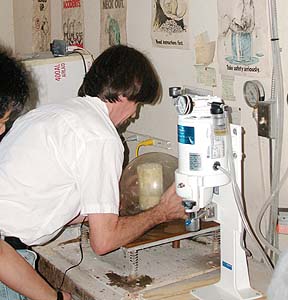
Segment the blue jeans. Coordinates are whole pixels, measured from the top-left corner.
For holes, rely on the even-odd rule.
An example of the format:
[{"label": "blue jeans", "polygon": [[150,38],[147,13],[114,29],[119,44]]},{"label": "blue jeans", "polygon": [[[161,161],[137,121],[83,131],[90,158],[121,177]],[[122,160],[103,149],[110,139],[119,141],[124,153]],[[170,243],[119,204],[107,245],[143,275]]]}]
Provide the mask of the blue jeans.
[{"label": "blue jeans", "polygon": [[[14,291],[9,288],[4,284],[1,281],[0,283],[0,300],[28,300],[28,298]],[[35,268],[35,262],[37,257],[35,253],[33,251],[24,249],[25,250],[17,250],[18,253],[23,257],[24,257],[27,262]]]}]

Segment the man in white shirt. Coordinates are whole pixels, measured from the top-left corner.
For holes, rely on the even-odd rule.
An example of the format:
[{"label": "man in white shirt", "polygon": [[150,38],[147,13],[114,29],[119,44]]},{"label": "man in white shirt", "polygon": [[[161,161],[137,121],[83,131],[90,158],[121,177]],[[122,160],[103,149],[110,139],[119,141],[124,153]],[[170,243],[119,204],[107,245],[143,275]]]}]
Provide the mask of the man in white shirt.
[{"label": "man in white shirt", "polygon": [[[105,254],[132,241],[159,223],[186,217],[181,198],[176,195],[175,186],[171,186],[162,196],[160,203],[156,206],[135,216],[119,217],[119,182],[122,170],[124,148],[116,128],[135,116],[138,105],[155,104],[160,99],[161,91],[159,80],[154,68],[146,57],[134,48],[118,45],[107,49],[94,61],[79,90],[79,97],[57,104],[43,105],[20,118],[15,122],[12,129],[2,142],[0,146],[0,228],[5,237],[16,237],[29,246],[46,243],[58,234],[65,225],[80,222],[88,218],[90,244],[96,254]],[[55,296],[44,292],[37,295],[36,290],[43,291],[41,282],[34,285],[34,294],[30,293],[31,289],[20,290],[33,300],[56,300]],[[68,293],[58,292],[57,299],[71,299]],[[25,282],[34,275],[31,270],[25,278]]]}]

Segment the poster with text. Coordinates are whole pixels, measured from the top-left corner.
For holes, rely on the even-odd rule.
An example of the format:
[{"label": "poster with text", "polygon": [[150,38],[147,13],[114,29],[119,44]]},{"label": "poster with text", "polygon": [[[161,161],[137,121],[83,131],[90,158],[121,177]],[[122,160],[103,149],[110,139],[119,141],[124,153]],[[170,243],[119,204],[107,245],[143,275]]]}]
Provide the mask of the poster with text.
[{"label": "poster with text", "polygon": [[101,51],[102,51],[111,46],[121,44],[126,44],[127,42],[126,24],[127,12],[127,0],[101,0],[101,17],[100,40],[100,47]]},{"label": "poster with text", "polygon": [[218,20],[219,26],[218,47],[218,60],[221,74],[238,75],[260,77],[269,76],[271,71],[270,68],[269,28],[267,12],[267,3],[263,0],[218,0]]},{"label": "poster with text", "polygon": [[185,49],[189,49],[188,25],[189,15],[189,8],[187,0],[152,0],[152,18],[151,33],[152,43],[154,47],[175,48]]},{"label": "poster with text", "polygon": [[83,0],[62,0],[62,21],[63,33],[63,37],[69,46],[74,46],[82,48],[84,47],[84,15]]},{"label": "poster with text", "polygon": [[50,4],[50,0],[33,0],[33,5],[32,28],[32,49],[33,53],[49,51],[50,47],[51,35],[51,23]]}]

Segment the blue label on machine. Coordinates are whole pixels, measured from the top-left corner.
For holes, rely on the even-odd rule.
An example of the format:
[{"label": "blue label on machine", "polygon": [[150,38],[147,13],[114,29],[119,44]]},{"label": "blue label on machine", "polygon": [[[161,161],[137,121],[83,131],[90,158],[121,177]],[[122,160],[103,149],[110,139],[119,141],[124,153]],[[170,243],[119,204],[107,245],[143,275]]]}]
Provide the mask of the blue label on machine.
[{"label": "blue label on machine", "polygon": [[222,266],[230,270],[232,270],[232,265],[224,261],[222,261]]},{"label": "blue label on machine", "polygon": [[182,144],[190,144],[194,145],[195,143],[195,132],[194,127],[190,127],[181,125],[178,125],[178,142]]}]

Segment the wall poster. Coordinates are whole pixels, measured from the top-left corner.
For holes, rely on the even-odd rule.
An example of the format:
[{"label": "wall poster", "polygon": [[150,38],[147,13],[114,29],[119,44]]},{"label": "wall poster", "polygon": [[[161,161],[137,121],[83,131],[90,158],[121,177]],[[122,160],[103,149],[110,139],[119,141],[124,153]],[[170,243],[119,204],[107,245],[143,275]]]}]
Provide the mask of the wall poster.
[{"label": "wall poster", "polygon": [[267,10],[267,2],[262,0],[218,0],[218,21],[219,25],[218,48],[218,60],[220,68],[220,73],[225,74],[261,77],[268,76],[271,71],[269,69],[270,64],[269,61],[270,55],[269,44],[269,30]]},{"label": "wall poster", "polygon": [[62,19],[63,37],[69,46],[74,46],[82,48],[84,47],[84,15],[83,0],[62,0]]},{"label": "wall poster", "polygon": [[33,53],[41,52],[45,52],[50,50],[51,33],[51,21],[50,4],[50,0],[33,0],[33,5],[32,28],[32,49]]},{"label": "wall poster", "polygon": [[111,46],[121,44],[126,44],[127,42],[126,24],[127,12],[127,0],[101,0],[101,17],[100,40],[100,50],[102,51]]},{"label": "wall poster", "polygon": [[153,46],[156,47],[172,48],[189,49],[188,23],[189,19],[188,2],[187,0],[153,0],[152,7],[152,18],[151,35]]}]

